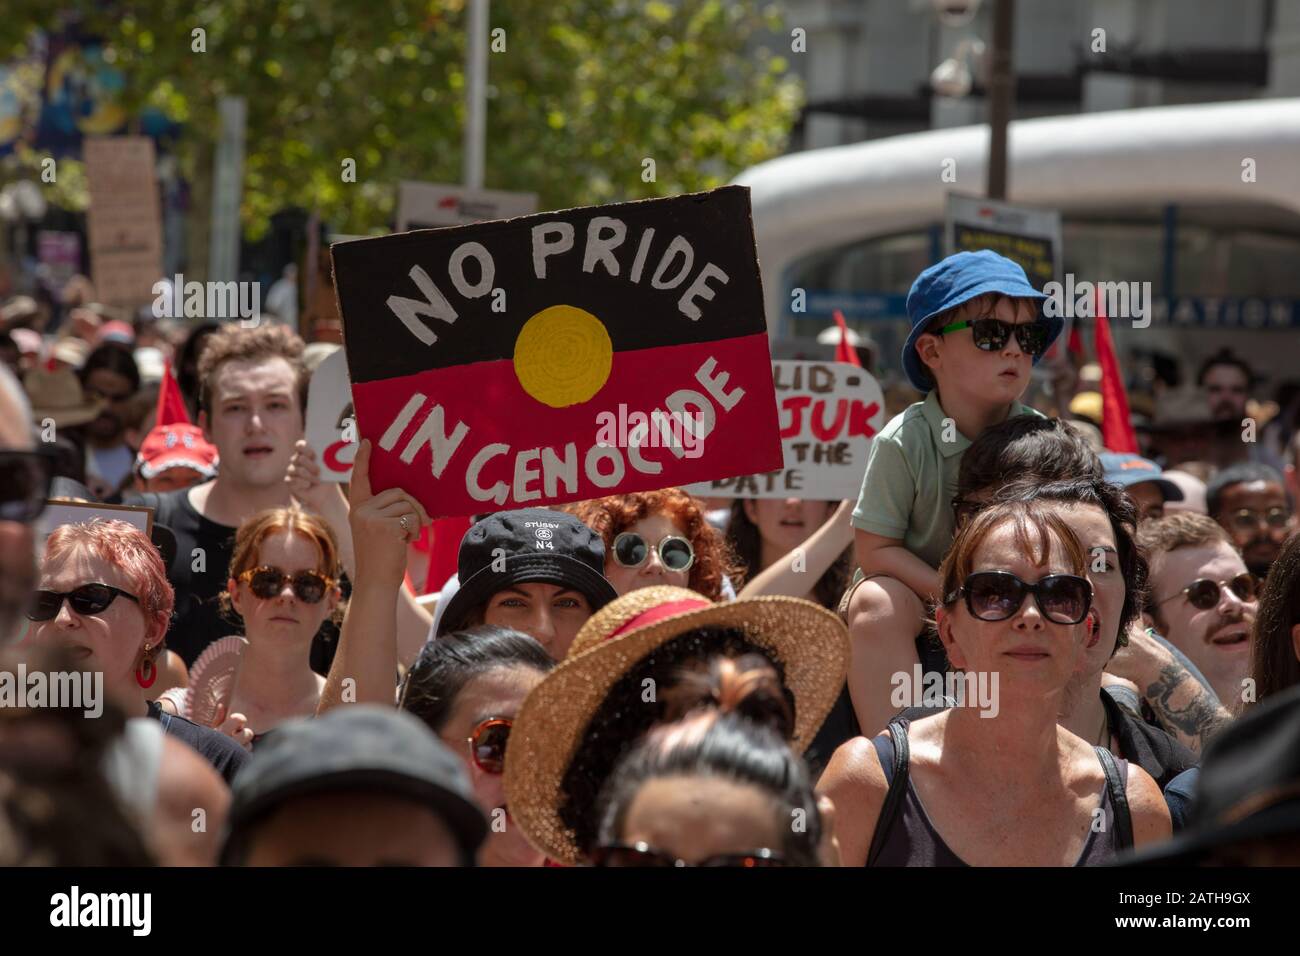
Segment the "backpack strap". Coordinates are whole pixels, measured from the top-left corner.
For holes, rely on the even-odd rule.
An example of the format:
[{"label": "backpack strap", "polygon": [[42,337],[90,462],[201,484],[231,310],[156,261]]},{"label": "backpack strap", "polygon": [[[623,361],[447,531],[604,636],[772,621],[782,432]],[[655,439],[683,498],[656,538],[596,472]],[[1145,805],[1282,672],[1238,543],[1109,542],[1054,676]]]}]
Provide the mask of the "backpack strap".
[{"label": "backpack strap", "polygon": [[1101,747],[1094,747],[1104,773],[1112,807],[1114,830],[1114,844],[1116,851],[1133,847],[1133,838],[1131,814],[1124,784],[1114,757],[1109,750]]},{"label": "backpack strap", "polygon": [[887,794],[876,823],[866,865],[871,866],[882,851],[886,837],[900,812],[908,784],[909,748],[906,727],[897,720],[891,720],[888,725],[893,745],[892,771]]}]

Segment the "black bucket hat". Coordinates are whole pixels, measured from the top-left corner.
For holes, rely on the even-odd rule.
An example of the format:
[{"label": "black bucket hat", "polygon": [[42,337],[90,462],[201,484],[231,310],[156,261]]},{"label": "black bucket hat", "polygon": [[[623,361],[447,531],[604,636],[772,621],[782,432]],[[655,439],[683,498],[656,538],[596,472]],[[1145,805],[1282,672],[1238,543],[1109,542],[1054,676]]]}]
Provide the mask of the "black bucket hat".
[{"label": "black bucket hat", "polygon": [[475,523],[462,539],[458,556],[459,589],[448,602],[438,628],[438,635],[462,628],[467,614],[503,588],[526,582],[544,582],[570,587],[586,596],[594,612],[618,596],[614,588],[604,576],[605,548],[601,536],[570,514],[543,508],[533,508],[498,512]]},{"label": "black bucket hat", "polygon": [[1244,842],[1300,833],[1300,686],[1295,686],[1264,701],[1219,733],[1206,749],[1198,778],[1189,825],[1170,841],[1133,855],[1127,862],[1131,865],[1186,865],[1199,863],[1217,848]]}]

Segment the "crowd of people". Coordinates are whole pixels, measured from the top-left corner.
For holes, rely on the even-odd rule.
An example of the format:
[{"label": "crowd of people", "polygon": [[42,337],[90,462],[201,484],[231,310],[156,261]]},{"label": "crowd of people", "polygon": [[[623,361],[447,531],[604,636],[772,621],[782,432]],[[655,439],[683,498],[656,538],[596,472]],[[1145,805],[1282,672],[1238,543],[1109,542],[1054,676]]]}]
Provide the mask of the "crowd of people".
[{"label": "crowd of people", "polygon": [[[28,299],[0,311],[0,672],[99,675],[102,712],[0,696],[0,865],[823,866],[1101,865],[1115,863],[1300,864],[1300,534],[1300,432],[1288,407],[1254,437],[1255,377],[1238,357],[1219,352],[1198,371],[1193,397],[1170,395],[1141,415],[1142,454],[1103,448],[1086,375],[1051,409],[1024,404],[1034,368],[1062,332],[1019,266],[989,251],[952,255],[918,275],[906,302],[913,329],[900,358],[912,394],[873,440],[857,500],[703,499],[675,487],[474,516],[447,580],[426,596],[411,585],[428,561],[430,515],[410,489],[371,487],[371,442],[360,440],[347,485],[326,481],[303,433],[310,372],[335,346],[305,343],[284,324],[207,324],[186,330],[78,300],[55,318]],[[189,423],[156,424],[154,410],[173,367]],[[42,527],[49,501],[104,504],[95,518]],[[150,509],[148,530],[113,515],[112,505]],[[199,679],[230,659],[223,681]]]}]

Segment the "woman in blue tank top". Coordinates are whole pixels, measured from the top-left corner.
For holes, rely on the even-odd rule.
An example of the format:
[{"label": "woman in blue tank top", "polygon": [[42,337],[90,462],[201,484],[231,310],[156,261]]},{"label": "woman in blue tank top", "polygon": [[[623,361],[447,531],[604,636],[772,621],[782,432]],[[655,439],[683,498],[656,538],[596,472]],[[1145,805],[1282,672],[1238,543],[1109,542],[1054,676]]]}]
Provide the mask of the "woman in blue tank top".
[{"label": "woman in blue tank top", "polygon": [[936,627],[956,673],[945,690],[959,705],[908,724],[895,723],[874,742],[860,736],[838,749],[819,786],[835,803],[835,829],[844,865],[1062,866],[1107,863],[1121,849],[1169,839],[1171,822],[1159,788],[1146,772],[1094,747],[1057,724],[1068,682],[1079,666],[1091,625],[1092,589],[1085,576],[1086,556],[1077,536],[1054,510],[1033,501],[1001,504],[984,509],[961,529],[940,568],[943,599],[936,611]]}]

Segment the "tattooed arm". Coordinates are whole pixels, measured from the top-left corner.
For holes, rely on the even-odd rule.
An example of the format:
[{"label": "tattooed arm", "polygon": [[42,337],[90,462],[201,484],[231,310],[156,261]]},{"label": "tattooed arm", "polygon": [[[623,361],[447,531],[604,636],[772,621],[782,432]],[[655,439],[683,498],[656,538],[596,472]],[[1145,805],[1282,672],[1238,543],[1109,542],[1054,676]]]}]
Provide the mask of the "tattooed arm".
[{"label": "tattooed arm", "polygon": [[1119,651],[1108,666],[1108,671],[1135,684],[1163,727],[1197,755],[1201,753],[1204,745],[1223,727],[1232,720],[1232,715],[1220,702],[1212,690],[1193,675],[1161,640],[1138,627],[1132,627],[1129,633],[1129,646]]}]

